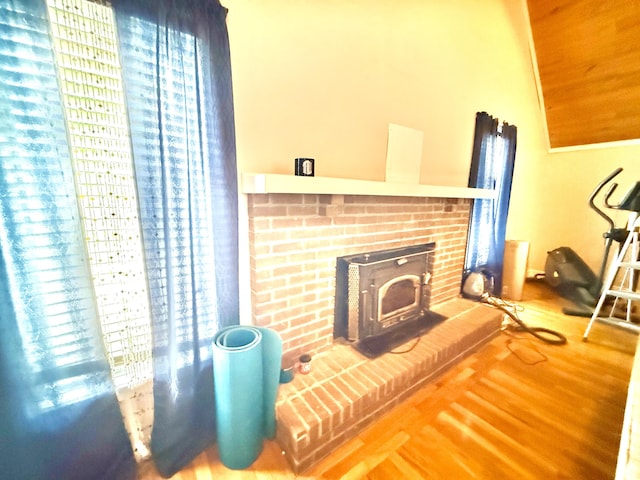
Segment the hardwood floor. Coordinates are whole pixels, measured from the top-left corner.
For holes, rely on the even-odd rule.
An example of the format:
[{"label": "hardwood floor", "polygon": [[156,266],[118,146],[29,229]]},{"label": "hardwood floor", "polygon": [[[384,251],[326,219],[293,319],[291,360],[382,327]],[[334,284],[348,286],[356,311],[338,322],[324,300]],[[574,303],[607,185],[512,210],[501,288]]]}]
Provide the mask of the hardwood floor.
[{"label": "hardwood floor", "polygon": [[[537,479],[544,478],[593,479],[614,477],[628,384],[637,338],[636,334],[598,324],[592,329],[588,343],[581,341],[588,319],[563,315],[560,310],[564,302],[542,284],[525,285],[525,296],[519,316],[528,326],[542,326],[561,332],[568,338],[568,344],[561,346],[548,345],[524,333],[507,331],[408,399],[309,471],[296,477],[291,471],[275,442],[266,442],[263,453],[248,470],[233,472],[220,464],[215,447],[204,452],[188,467],[174,476],[173,480],[212,479],[285,479],[302,478],[353,479],[439,478],[448,479]],[[159,477],[151,470],[139,476],[145,480]]]}]

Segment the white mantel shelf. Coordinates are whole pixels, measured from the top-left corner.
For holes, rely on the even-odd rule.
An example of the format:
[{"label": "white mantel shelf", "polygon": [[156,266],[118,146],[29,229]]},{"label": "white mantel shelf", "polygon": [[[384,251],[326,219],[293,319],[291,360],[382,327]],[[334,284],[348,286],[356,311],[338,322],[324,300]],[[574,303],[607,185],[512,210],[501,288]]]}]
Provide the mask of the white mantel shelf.
[{"label": "white mantel shelf", "polygon": [[280,174],[267,174],[243,173],[241,192],[247,194],[266,194],[271,193],[359,195],[418,197],[449,198],[495,198],[494,190],[461,187],[395,183],[327,177],[309,177]]}]

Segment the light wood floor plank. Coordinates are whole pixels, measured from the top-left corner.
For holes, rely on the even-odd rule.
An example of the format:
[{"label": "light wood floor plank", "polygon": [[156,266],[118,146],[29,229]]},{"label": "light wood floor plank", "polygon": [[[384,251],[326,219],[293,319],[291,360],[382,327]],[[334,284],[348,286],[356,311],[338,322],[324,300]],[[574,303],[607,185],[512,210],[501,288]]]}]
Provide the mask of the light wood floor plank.
[{"label": "light wood floor plank", "polygon": [[451,440],[430,424],[426,424],[421,430],[419,435],[415,435],[398,453],[408,462],[412,464],[414,468],[419,474],[418,478],[476,478],[477,473],[482,471],[482,465],[467,456],[451,442]]}]

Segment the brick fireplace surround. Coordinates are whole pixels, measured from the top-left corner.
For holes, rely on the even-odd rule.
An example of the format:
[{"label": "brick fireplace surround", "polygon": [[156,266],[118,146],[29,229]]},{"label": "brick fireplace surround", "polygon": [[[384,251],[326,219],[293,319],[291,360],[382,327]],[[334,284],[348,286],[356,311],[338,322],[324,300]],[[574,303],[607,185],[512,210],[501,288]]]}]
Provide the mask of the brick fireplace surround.
[{"label": "brick fireplace surround", "polygon": [[[283,366],[291,366],[302,353],[312,354],[312,374],[297,375],[292,383],[281,386],[277,405],[278,427],[277,438],[294,471],[301,472],[320,460],[338,445],[358,433],[362,428],[445,368],[499,333],[502,315],[490,308],[458,298],[462,276],[471,200],[465,199],[355,195],[277,194],[247,194],[248,209],[251,288],[253,324],[277,330],[283,341]],[[334,341],[333,329],[336,257],[431,242],[436,243],[432,285],[431,306],[450,318],[426,334],[414,350],[404,355],[387,354],[370,361],[350,347]]]}]

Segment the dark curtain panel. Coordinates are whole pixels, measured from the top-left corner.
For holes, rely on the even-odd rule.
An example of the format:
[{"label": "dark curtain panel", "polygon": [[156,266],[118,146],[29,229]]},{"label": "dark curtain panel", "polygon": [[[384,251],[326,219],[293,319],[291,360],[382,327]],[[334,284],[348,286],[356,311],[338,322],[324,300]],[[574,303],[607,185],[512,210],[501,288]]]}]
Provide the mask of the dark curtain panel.
[{"label": "dark curtain panel", "polygon": [[238,283],[237,190],[234,127],[229,48],[226,27],[226,10],[216,0],[115,0],[113,5],[116,12],[132,136],[152,312],[155,413],[151,444],[153,457],[160,473],[168,477],[187,464],[215,439],[215,425],[212,361],[212,338],[218,328],[238,323]]},{"label": "dark curtain panel", "polygon": [[13,480],[88,479],[135,479],[135,464],[131,447],[121,416],[104,350],[80,223],[66,133],[64,116],[57,78],[45,2],[38,0],[0,0],[0,412],[0,477]]},{"label": "dark curtain panel", "polygon": [[484,112],[476,114],[475,134],[468,187],[494,189],[497,197],[493,199],[475,199],[472,207],[465,263],[465,274],[475,271],[486,270],[494,277],[494,295],[501,295],[503,261],[507,219],[515,161],[517,128],[504,122],[500,130],[498,120]]}]

